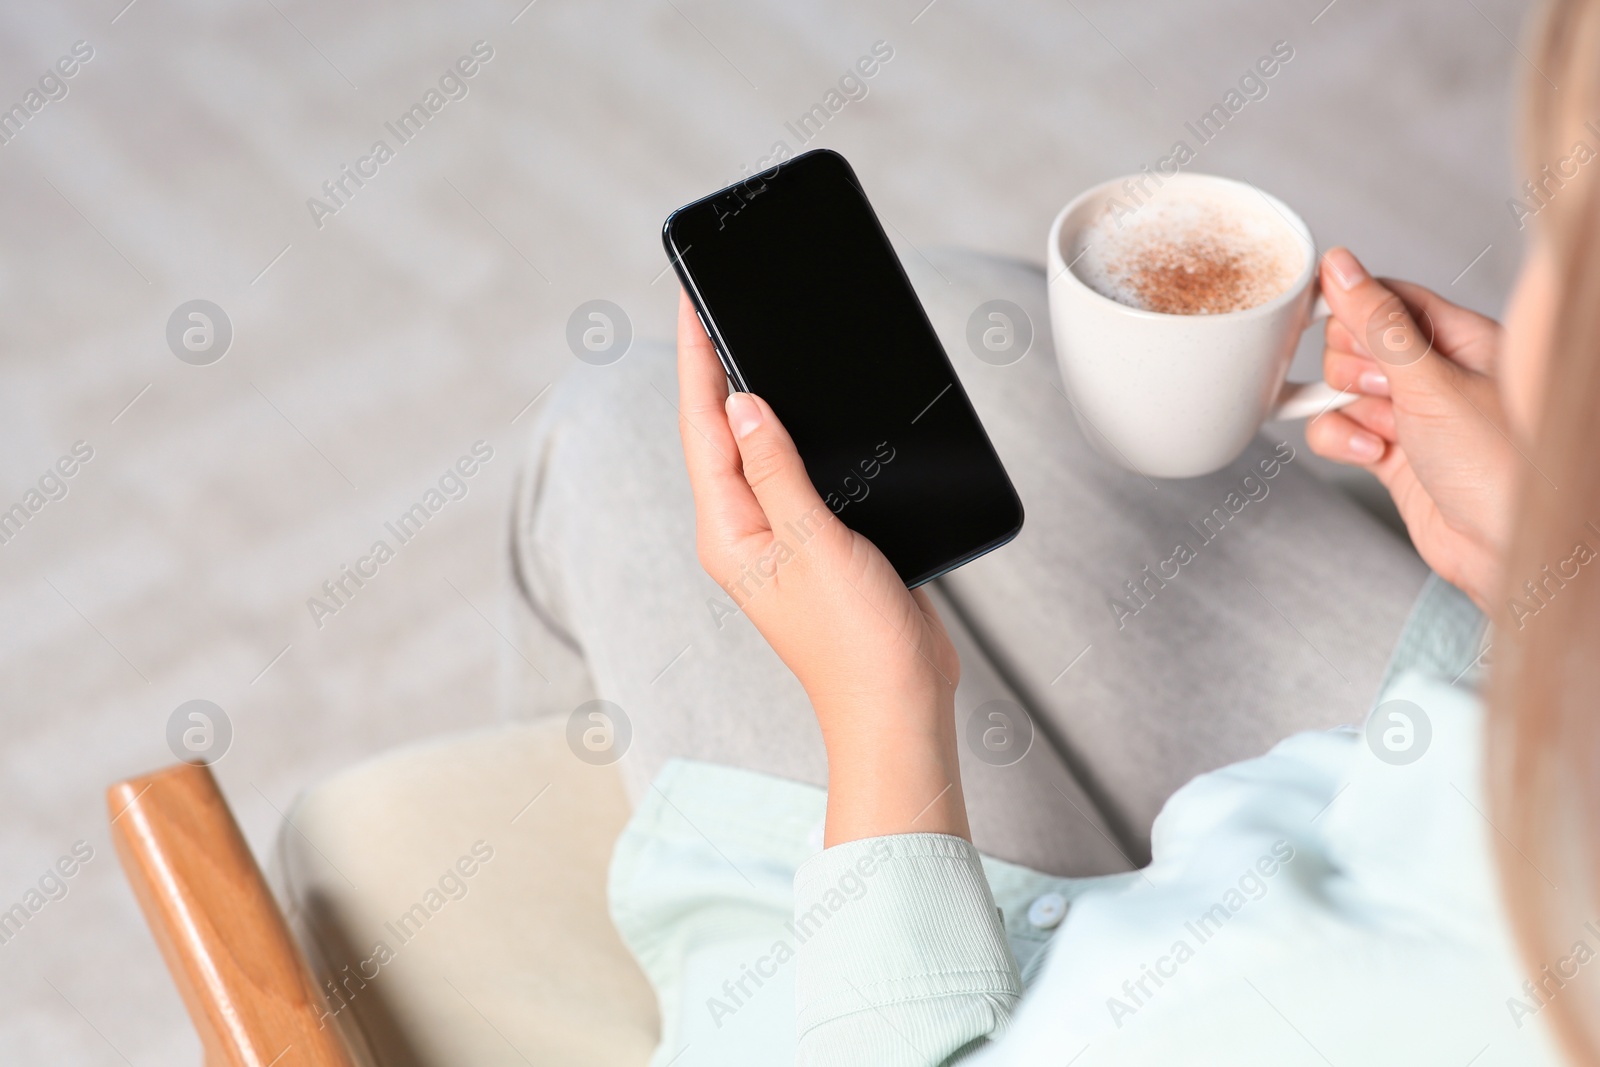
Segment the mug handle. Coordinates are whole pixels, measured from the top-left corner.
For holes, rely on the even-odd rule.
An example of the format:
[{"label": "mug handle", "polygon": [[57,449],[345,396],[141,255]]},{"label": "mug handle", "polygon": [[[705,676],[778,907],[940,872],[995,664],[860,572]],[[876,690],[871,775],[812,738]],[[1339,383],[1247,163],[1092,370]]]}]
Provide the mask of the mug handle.
[{"label": "mug handle", "polygon": [[[1314,417],[1349,404],[1358,398],[1357,394],[1333,389],[1324,380],[1299,383],[1285,382],[1266,421],[1291,420]],[[1330,317],[1331,311],[1321,291],[1320,280],[1313,280],[1315,297],[1306,329],[1315,326]]]}]

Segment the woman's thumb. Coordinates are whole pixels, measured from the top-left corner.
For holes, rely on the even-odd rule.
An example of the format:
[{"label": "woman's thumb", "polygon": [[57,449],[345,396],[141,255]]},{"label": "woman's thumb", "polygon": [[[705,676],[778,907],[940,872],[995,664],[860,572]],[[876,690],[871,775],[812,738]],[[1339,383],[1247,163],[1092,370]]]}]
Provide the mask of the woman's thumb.
[{"label": "woman's thumb", "polygon": [[791,438],[768,404],[753,393],[735,392],[728,396],[725,407],[730,429],[738,444],[744,475],[774,530],[785,524],[801,520],[811,530],[831,516],[813,485]]},{"label": "woman's thumb", "polygon": [[1366,349],[1396,390],[1437,388],[1445,383],[1442,379],[1455,371],[1454,365],[1434,349],[1434,328],[1430,320],[1418,321],[1401,297],[1367,272],[1354,255],[1344,248],[1334,248],[1324,256],[1323,291],[1333,314]]}]

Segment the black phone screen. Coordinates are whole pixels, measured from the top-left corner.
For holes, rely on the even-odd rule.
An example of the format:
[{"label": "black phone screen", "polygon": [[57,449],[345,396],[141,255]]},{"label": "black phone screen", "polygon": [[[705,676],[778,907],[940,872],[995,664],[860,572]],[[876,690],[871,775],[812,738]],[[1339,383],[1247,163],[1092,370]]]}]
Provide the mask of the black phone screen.
[{"label": "black phone screen", "polygon": [[763,174],[673,212],[663,229],[665,246],[736,386],[764,397],[787,428],[821,497],[840,519],[879,547],[909,587],[923,583],[1004,543],[1016,535],[1024,518],[1020,501],[856,176],[840,154],[820,149],[800,155]]}]

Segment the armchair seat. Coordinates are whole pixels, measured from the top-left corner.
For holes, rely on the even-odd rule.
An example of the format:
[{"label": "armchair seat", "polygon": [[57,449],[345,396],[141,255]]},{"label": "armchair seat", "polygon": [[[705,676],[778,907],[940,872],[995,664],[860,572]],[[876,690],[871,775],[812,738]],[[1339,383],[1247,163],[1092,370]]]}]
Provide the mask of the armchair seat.
[{"label": "armchair seat", "polygon": [[271,876],[289,922],[350,1048],[368,1050],[374,1067],[410,1067],[549,1064],[643,1065],[658,1041],[654,994],[613,928],[607,913],[606,880],[610,851],[630,812],[615,767],[594,767],[573,758],[565,739],[564,716],[439,739],[389,752],[346,770],[303,794],[289,814],[271,861]]}]

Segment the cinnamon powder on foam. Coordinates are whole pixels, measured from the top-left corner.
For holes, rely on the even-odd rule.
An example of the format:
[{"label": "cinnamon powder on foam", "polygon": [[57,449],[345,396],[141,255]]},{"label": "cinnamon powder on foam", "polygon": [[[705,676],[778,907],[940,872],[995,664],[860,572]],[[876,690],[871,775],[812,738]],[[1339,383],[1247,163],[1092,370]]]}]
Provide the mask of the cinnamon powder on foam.
[{"label": "cinnamon powder on foam", "polygon": [[1205,219],[1150,219],[1132,233],[1117,234],[1097,268],[1111,298],[1138,308],[1161,313],[1187,315],[1221,314],[1255,307],[1274,299],[1291,285],[1299,270],[1279,241],[1264,240],[1235,223],[1207,212]]}]

